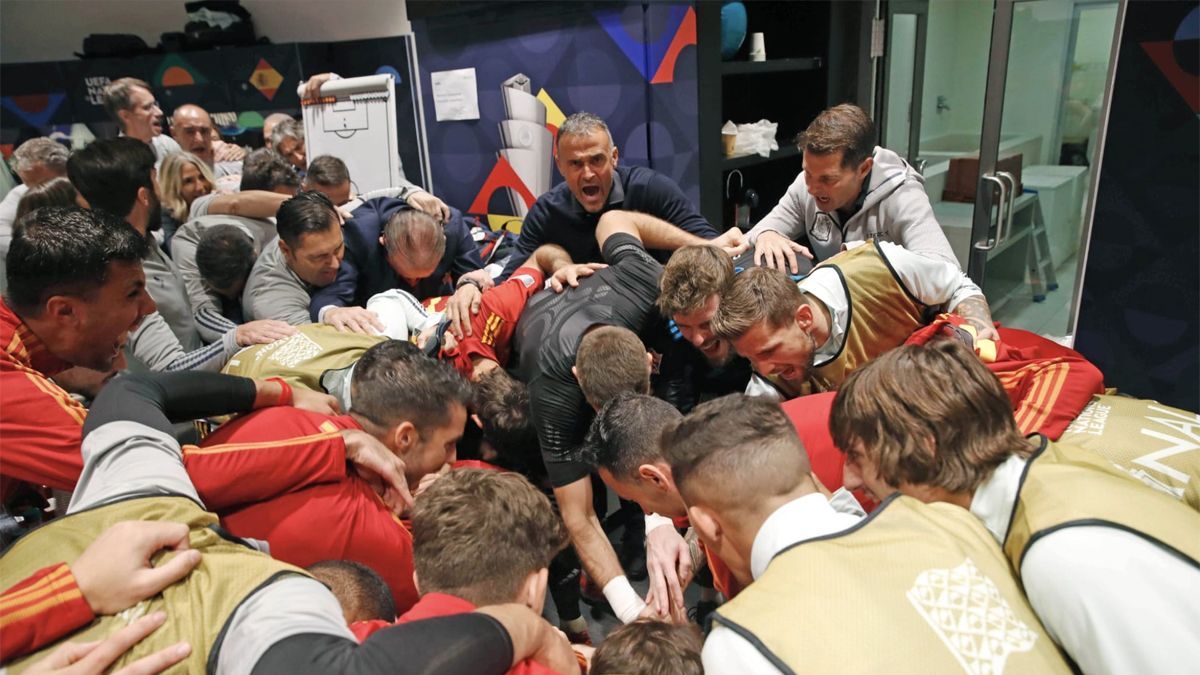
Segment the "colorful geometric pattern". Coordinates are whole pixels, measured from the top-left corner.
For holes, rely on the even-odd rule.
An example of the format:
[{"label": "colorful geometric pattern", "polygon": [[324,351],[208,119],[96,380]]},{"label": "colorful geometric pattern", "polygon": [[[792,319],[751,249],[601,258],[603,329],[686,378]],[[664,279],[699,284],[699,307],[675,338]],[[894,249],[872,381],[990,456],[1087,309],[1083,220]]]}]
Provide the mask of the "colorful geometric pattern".
[{"label": "colorful geometric pattern", "polygon": [[[1141,42],[1141,46],[1161,73],[1191,108],[1194,113],[1200,114],[1200,73],[1190,72],[1179,61],[1176,50],[1180,43],[1189,43],[1185,52],[1193,56],[1196,54],[1196,43],[1200,41],[1200,8],[1196,8],[1186,16],[1177,28],[1173,40]],[[1194,69],[1196,64],[1188,64]]]},{"label": "colorful geometric pattern", "polygon": [[268,100],[273,100],[276,93],[284,78],[282,74],[272,66],[265,59],[260,58],[258,64],[252,73],[249,79],[250,84],[260,91]]},{"label": "colorful geometric pattern", "polygon": [[[487,213],[488,205],[492,194],[497,190],[503,188],[509,188],[518,192],[527,207],[532,207],[536,199],[530,190],[521,179],[508,161],[501,157],[497,157],[496,163],[471,205],[467,208],[467,213],[480,214]],[[492,214],[488,214],[489,224],[494,220]],[[511,220],[513,216],[503,216],[507,220]],[[519,233],[519,229],[515,229],[514,232]]]},{"label": "colorful geometric pattern", "polygon": [[164,58],[155,74],[153,84],[166,88],[181,86],[208,84],[207,80],[200,71],[187,62],[179,54],[169,54]]},{"label": "colorful geometric pattern", "polygon": [[675,64],[683,47],[697,44],[696,17],[693,7],[686,5],[676,5],[669,8],[668,26],[674,27],[654,43],[644,44],[629,35],[622,24],[620,11],[601,12],[594,16],[620,49],[647,81],[654,84],[674,83]]},{"label": "colorful geometric pattern", "polygon": [[556,143],[557,135],[557,130],[567,116],[564,114],[545,89],[540,89],[536,97],[546,107],[546,126],[551,132]]},{"label": "colorful geometric pattern", "polygon": [[0,105],[16,115],[23,121],[32,126],[41,127],[48,125],[54,114],[66,98],[66,94],[62,92],[55,93],[11,96],[0,97]]}]

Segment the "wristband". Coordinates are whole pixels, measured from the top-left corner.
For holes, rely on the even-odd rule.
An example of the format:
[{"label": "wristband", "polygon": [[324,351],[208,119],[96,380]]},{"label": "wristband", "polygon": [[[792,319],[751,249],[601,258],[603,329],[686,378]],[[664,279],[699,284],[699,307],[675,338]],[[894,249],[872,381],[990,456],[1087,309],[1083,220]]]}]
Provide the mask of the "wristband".
[{"label": "wristband", "polygon": [[632,587],[626,576],[622,575],[609,581],[603,588],[603,593],[618,619],[625,623],[630,623],[638,619],[641,613],[647,606],[640,596]]},{"label": "wristband", "polygon": [[674,521],[670,518],[656,514],[645,514],[645,532],[647,535],[653,530],[664,525],[674,525]]},{"label": "wristband", "polygon": [[481,283],[475,279],[464,276],[457,281],[455,288],[456,291],[467,285],[474,285],[482,294],[483,288]]},{"label": "wristband", "polygon": [[290,406],[293,402],[293,391],[291,385],[281,378],[277,377],[272,377],[265,380],[269,382],[275,382],[279,384],[281,388],[281,392],[272,405],[279,406]]}]

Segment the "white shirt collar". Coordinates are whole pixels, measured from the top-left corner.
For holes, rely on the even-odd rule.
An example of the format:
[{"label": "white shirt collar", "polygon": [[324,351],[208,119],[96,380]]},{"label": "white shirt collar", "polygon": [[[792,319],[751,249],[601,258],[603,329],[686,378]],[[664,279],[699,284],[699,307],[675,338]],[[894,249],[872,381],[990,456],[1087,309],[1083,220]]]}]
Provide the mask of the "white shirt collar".
[{"label": "white shirt collar", "polygon": [[832,268],[826,267],[816,269],[807,277],[797,284],[802,293],[810,295],[823,302],[830,314],[829,338],[815,350],[814,361],[820,366],[841,352],[849,322],[849,297],[838,273]]},{"label": "white shirt collar", "polygon": [[860,521],[858,517],[836,511],[821,493],[813,493],[784,504],[767,518],[755,537],[751,553],[751,573],[757,580],[766,570],[771,561],[779,552],[793,544],[843,530],[853,526]]},{"label": "white shirt collar", "polygon": [[1017,455],[1011,455],[1004,463],[997,467],[991,476],[977,488],[970,504],[970,512],[980,519],[998,542],[1003,543],[1009,527],[1014,505],[1018,496],[1021,479],[1027,460]]}]

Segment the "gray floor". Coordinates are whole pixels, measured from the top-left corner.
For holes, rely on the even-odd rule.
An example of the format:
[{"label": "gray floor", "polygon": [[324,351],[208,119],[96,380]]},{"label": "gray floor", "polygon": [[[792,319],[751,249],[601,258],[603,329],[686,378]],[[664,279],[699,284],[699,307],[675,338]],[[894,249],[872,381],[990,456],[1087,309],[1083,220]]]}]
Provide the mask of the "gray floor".
[{"label": "gray floor", "polygon": [[993,313],[993,318],[1004,326],[1023,329],[1051,338],[1060,338],[1066,335],[1069,328],[1070,304],[1073,296],[1077,267],[1077,256],[1072,256],[1055,270],[1059,285],[1058,289],[1048,293],[1044,301],[1034,303],[1031,294],[1020,294]]}]

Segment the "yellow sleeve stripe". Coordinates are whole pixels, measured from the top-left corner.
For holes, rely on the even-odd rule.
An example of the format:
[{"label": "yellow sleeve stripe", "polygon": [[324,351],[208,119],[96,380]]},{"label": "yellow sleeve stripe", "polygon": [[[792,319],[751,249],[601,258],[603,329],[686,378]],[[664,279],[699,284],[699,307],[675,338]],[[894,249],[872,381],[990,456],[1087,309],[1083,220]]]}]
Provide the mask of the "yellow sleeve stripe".
[{"label": "yellow sleeve stripe", "polygon": [[63,411],[80,425],[84,423],[86,413],[85,409],[60,387],[40,374],[26,372],[26,376],[35,387],[56,401]]},{"label": "yellow sleeve stripe", "polygon": [[65,563],[60,565],[48,574],[26,588],[7,594],[0,598],[0,613],[17,605],[24,604],[32,597],[45,592],[48,587],[61,583],[69,574],[69,568]]},{"label": "yellow sleeve stripe", "polygon": [[1037,381],[1029,396],[1023,401],[1016,420],[1019,429],[1026,434],[1036,431],[1044,424],[1061,392],[1066,381],[1070,366],[1064,362],[1058,362],[1048,367],[1041,373],[1037,375]]},{"label": "yellow sleeve stripe", "polygon": [[282,448],[291,446],[316,444],[340,435],[335,431],[287,439],[246,443],[231,443],[202,447],[191,445],[184,446],[183,451],[185,455],[199,455],[222,454],[233,452]]}]

